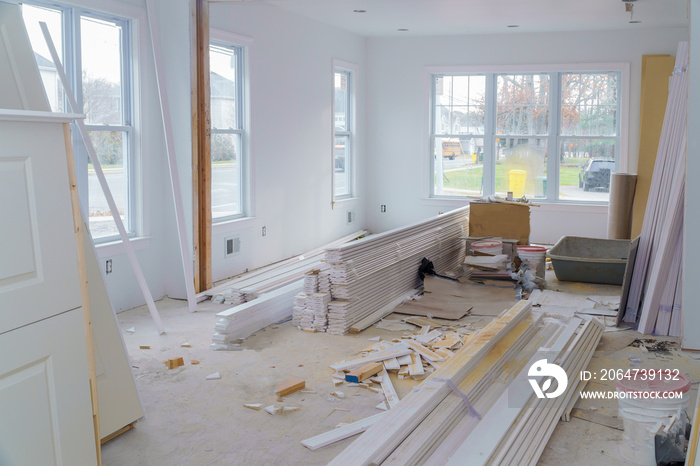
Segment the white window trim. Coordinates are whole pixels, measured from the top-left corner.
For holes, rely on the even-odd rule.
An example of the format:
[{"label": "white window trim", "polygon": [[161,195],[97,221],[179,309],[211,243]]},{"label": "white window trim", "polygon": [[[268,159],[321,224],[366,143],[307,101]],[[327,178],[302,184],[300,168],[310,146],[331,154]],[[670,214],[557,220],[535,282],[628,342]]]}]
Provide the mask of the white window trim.
[{"label": "white window trim", "polygon": [[[614,71],[620,73],[620,79],[621,89],[619,97],[620,101],[620,156],[616,162],[618,172],[626,172],[629,166],[629,106],[630,84],[630,62],[611,62],[604,63],[551,64],[537,65],[494,65],[434,66],[424,67],[424,82],[423,91],[426,111],[423,116],[425,130],[422,135],[422,147],[426,148],[425,154],[430,154],[432,103],[432,75],[437,74],[490,74],[517,73],[586,72]],[[456,205],[463,205],[469,202],[468,198],[453,196],[434,196],[432,190],[433,166],[431,157],[424,157],[422,183],[423,203],[427,205],[441,204]],[[541,204],[558,204],[576,206],[607,206],[608,203],[580,201],[569,201],[544,199],[536,201]]]},{"label": "white window trim", "polygon": [[[359,67],[357,64],[335,58],[332,59],[331,80],[331,140],[330,149],[331,187],[331,205],[340,202],[356,199],[357,186],[358,160],[356,147],[358,138],[357,131],[357,99]],[[335,139],[335,90],[334,77],[336,70],[342,70],[350,73],[350,87],[349,91],[350,110],[349,114],[350,118],[350,151],[345,155],[350,161],[350,170],[348,183],[350,188],[348,194],[340,196],[336,196],[335,189],[335,155],[334,151]]]},{"label": "white window trim", "polygon": [[[150,179],[146,165],[142,157],[145,141],[148,137],[142,129],[143,122],[149,121],[148,108],[141,105],[141,87],[145,79],[145,67],[141,63],[141,58],[153,52],[146,45],[150,42],[145,40],[142,31],[147,31],[147,13],[145,8],[114,2],[87,0],[54,1],[46,0],[17,0],[19,4],[23,3],[50,8],[64,9],[75,9],[77,14],[81,12],[93,13],[98,16],[130,21],[130,36],[128,42],[128,52],[131,59],[129,65],[131,102],[129,103],[131,124],[130,143],[132,151],[131,157],[133,166],[130,183],[133,198],[130,202],[132,226],[130,234],[131,242],[139,238],[149,238],[151,233],[150,189],[144,181]],[[102,238],[92,239],[97,249],[113,250],[115,242],[121,244],[121,238],[114,236]],[[74,31],[67,31],[68,36],[72,38]],[[81,88],[76,94],[82,94]],[[70,54],[76,53],[71,49]],[[81,199],[81,206],[85,205]],[[88,190],[86,185],[83,189]]]},{"label": "white window trim", "polygon": [[212,234],[216,234],[218,231],[225,232],[242,227],[255,219],[255,202],[253,194],[255,190],[255,163],[253,155],[253,149],[251,123],[251,94],[250,71],[250,49],[254,42],[251,37],[215,28],[209,28],[210,44],[239,47],[241,51],[242,76],[243,86],[241,94],[243,108],[241,113],[243,128],[241,135],[243,150],[244,168],[241,178],[243,183],[242,194],[243,211],[240,215],[223,217],[218,219],[212,219]]}]

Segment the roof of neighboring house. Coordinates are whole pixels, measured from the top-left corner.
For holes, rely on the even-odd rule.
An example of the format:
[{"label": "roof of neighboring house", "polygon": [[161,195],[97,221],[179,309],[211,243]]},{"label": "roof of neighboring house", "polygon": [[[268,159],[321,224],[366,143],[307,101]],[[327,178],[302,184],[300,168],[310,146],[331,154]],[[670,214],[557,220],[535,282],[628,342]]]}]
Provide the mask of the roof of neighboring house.
[{"label": "roof of neighboring house", "polygon": [[230,80],[212,71],[210,74],[210,78],[211,98],[226,98],[235,99],[235,90],[233,81]]},{"label": "roof of neighboring house", "polygon": [[45,57],[35,52],[34,53],[35,59],[39,68],[54,68],[55,70],[55,66],[53,62]]}]

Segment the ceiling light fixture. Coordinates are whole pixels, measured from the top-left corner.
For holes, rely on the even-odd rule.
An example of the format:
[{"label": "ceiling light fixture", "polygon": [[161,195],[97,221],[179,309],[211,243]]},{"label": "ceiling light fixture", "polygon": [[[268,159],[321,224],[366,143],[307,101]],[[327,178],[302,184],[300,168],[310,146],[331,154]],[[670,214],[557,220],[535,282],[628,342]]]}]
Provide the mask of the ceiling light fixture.
[{"label": "ceiling light fixture", "polygon": [[352,11],[355,13],[366,13],[367,11],[363,9],[356,9]]},{"label": "ceiling light fixture", "polygon": [[630,13],[630,19],[629,23],[632,24],[638,24],[642,22],[638,20],[634,20],[634,2],[636,2],[636,0],[622,0],[625,5],[625,11],[629,13]]},{"label": "ceiling light fixture", "polygon": [[506,26],[509,28],[517,28],[520,26],[516,24],[511,24]]},{"label": "ceiling light fixture", "polygon": [[406,32],[410,30],[405,28],[404,28],[400,28],[396,30],[400,32]]}]

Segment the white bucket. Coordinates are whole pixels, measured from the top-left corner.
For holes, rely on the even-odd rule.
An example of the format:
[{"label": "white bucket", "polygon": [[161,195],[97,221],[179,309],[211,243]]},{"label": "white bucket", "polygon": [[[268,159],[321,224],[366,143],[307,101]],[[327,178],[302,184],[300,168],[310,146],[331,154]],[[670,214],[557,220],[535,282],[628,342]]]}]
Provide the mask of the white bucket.
[{"label": "white bucket", "polygon": [[[634,464],[656,466],[654,435],[654,429],[658,428],[660,422],[666,424],[672,416],[678,417],[670,432],[677,432],[685,429],[686,420],[685,413],[689,402],[687,393],[690,388],[690,381],[686,376],[678,374],[672,371],[652,370],[639,370],[634,379],[630,378],[618,380],[616,384],[617,391],[621,397],[623,392],[627,397],[618,398],[620,419],[622,417],[624,428],[623,441],[620,445],[619,449],[621,456]],[[681,394],[681,398],[629,398],[632,396],[654,392],[659,396],[673,392]],[[655,380],[649,380],[653,374]]]},{"label": "white bucket", "polygon": [[493,256],[502,254],[503,250],[503,244],[501,240],[497,239],[489,239],[485,240],[476,241],[470,245],[473,251],[485,254],[493,255]]},{"label": "white bucket", "polygon": [[546,248],[539,246],[517,246],[518,255],[521,260],[529,263],[531,268],[537,277],[544,279],[545,277],[545,262]]}]

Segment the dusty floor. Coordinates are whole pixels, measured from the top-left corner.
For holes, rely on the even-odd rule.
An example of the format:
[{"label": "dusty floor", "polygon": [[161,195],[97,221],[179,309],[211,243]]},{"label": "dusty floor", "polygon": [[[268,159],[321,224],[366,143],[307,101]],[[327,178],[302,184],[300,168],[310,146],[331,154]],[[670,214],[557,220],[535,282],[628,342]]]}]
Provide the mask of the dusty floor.
[{"label": "dusty floor", "polygon": [[[104,465],[321,465],[327,463],[354,439],[348,439],[312,452],[300,444],[301,440],[334,428],[338,423],[355,421],[374,414],[381,395],[359,388],[343,387],[346,397],[341,400],[328,395],[334,390],[329,365],[349,357],[372,343],[367,340],[374,336],[397,337],[402,332],[390,332],[372,327],[357,335],[338,336],[300,332],[289,322],[267,328],[244,340],[242,351],[218,352],[209,349],[216,314],[228,306],[200,302],[198,313],[188,313],[186,302],[166,299],[157,303],[168,333],[157,335],[145,306],[118,314],[146,417],[137,423],[135,428],[103,445]],[[579,401],[580,415],[593,421],[577,418],[559,423],[540,461],[542,465],[627,464],[617,451],[624,432],[607,426],[617,424],[617,401]],[[648,353],[627,345],[640,334],[630,330],[604,334],[590,368],[629,368],[629,355],[642,359],[641,367],[677,368],[688,375],[693,383],[689,398],[694,406],[700,375],[700,363],[677,349],[666,354]],[[560,283],[548,276],[549,287],[578,294],[619,295],[619,287]],[[293,376],[305,378],[307,388],[317,393],[296,393],[286,397],[284,403],[276,403],[274,391],[277,384]],[[274,416],[242,407],[242,403],[263,403],[300,407],[300,411]],[[186,366],[168,371],[162,360],[183,356]],[[415,382],[393,380],[400,398],[409,392]],[[220,380],[205,380],[206,376],[218,371],[222,375]],[[472,318],[476,327],[485,324],[489,318]],[[590,384],[588,388],[601,389],[606,387]],[[151,349],[141,350],[139,345],[150,345]],[[191,365],[192,359],[200,361],[198,365]],[[187,341],[192,347],[180,347]],[[132,326],[135,332],[125,332]]]}]

